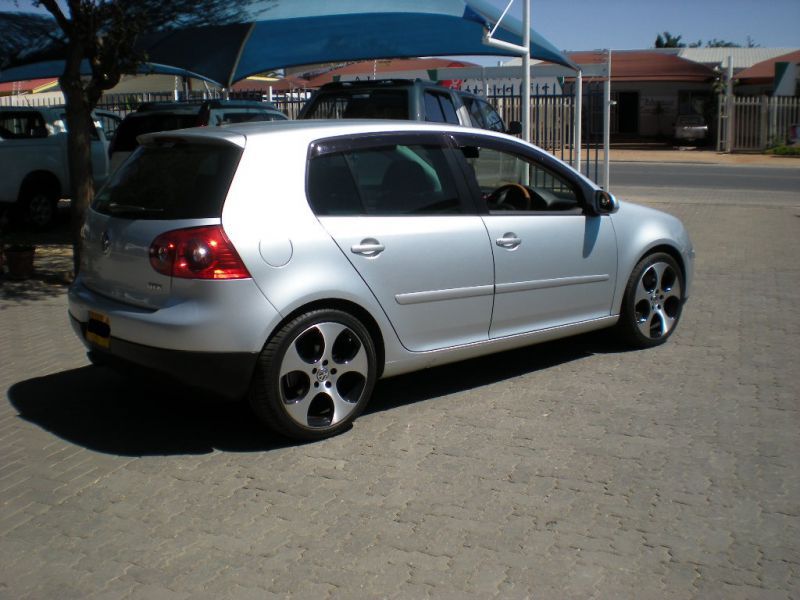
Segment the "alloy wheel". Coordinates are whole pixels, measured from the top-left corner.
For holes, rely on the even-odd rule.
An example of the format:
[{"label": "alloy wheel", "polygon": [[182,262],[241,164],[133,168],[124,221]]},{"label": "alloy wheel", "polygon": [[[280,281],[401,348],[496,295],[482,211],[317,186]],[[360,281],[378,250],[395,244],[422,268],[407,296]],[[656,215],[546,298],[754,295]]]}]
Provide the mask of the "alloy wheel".
[{"label": "alloy wheel", "polygon": [[636,286],[634,298],[634,320],[641,334],[650,339],[657,339],[666,337],[675,326],[680,315],[681,299],[681,288],[680,277],[672,265],[658,261],[648,266],[642,273]]},{"label": "alloy wheel", "polygon": [[368,353],[362,340],[350,327],[338,322],[327,321],[315,324],[302,331],[288,346],[281,359],[278,382],[281,400],[289,417],[302,427],[315,428],[331,428],[348,418],[355,409],[366,387],[370,369]]}]

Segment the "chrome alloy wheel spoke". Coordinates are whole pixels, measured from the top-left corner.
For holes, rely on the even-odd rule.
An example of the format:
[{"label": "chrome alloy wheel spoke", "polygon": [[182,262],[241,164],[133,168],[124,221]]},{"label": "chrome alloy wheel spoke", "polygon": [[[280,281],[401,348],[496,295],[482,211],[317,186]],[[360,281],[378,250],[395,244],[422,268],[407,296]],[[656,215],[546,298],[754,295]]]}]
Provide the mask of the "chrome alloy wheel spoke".
[{"label": "chrome alloy wheel spoke", "polygon": [[[345,325],[335,322],[322,322],[314,325],[300,333],[288,347],[283,357],[279,373],[284,406],[291,418],[303,426],[316,428],[333,426],[347,418],[355,408],[360,397],[369,372],[369,359],[362,341],[355,332]],[[297,392],[293,398],[291,392]]]},{"label": "chrome alloy wheel spoke", "polygon": [[286,352],[281,363],[281,368],[279,374],[282,377],[289,373],[297,371],[305,373],[309,373],[313,365],[301,357],[297,349],[297,343],[302,334],[289,346]]},{"label": "chrome alloy wheel spoke", "polygon": [[680,281],[672,266],[664,262],[658,262],[651,265],[643,272],[637,285],[634,300],[637,327],[644,336],[653,339],[664,337],[672,330],[676,323],[681,300],[681,290]]},{"label": "chrome alloy wheel spoke", "polygon": [[308,426],[308,412],[312,400],[316,394],[312,387],[311,387],[304,397],[297,401],[288,403],[284,403],[285,408],[293,419],[299,423]]}]

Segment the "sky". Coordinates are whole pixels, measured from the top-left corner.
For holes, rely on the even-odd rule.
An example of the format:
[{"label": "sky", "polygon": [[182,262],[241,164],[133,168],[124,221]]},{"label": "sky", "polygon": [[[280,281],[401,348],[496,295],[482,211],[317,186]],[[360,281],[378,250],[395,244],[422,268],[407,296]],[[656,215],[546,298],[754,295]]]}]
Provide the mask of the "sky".
[{"label": "sky", "polygon": [[[588,50],[609,48],[615,50],[653,48],[657,33],[668,31],[673,35],[680,35],[687,45],[700,39],[704,42],[715,38],[746,45],[748,34],[755,44],[765,47],[800,47],[800,0],[530,0],[532,27],[561,50]],[[510,11],[521,20],[522,0],[515,0]],[[493,5],[504,8],[508,0],[487,0]]]}]

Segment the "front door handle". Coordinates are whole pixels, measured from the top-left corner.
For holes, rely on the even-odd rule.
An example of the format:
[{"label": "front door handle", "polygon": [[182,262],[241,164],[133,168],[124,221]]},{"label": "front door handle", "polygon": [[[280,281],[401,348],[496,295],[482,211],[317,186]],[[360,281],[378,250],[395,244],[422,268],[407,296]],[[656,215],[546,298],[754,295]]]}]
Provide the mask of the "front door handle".
[{"label": "front door handle", "polygon": [[519,246],[522,240],[513,232],[507,232],[501,237],[496,239],[496,245],[508,249],[513,249]]},{"label": "front door handle", "polygon": [[373,238],[368,238],[363,240],[358,244],[351,246],[351,252],[368,257],[372,257],[376,256],[385,250],[385,246],[377,240]]}]

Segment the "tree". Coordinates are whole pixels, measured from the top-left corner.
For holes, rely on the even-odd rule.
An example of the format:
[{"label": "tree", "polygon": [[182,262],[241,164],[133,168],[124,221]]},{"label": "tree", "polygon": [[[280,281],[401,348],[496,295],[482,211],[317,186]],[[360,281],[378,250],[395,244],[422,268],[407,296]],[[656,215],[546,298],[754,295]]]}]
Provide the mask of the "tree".
[{"label": "tree", "polygon": [[714,38],[705,43],[707,48],[739,48],[742,46],[736,43]]},{"label": "tree", "polygon": [[[674,36],[666,31],[662,34],[658,34],[655,43],[655,48],[681,48],[685,47],[694,48],[699,48],[703,47],[703,41],[700,39],[687,45],[681,42],[682,35]],[[720,39],[712,38],[705,43],[705,48],[738,48],[743,47],[741,44]],[[750,36],[748,36],[744,47],[751,48],[759,47]]]},{"label": "tree", "polygon": [[655,48],[681,48],[687,46],[681,42],[682,35],[674,36],[667,31],[662,32],[657,35],[655,42]]},{"label": "tree", "polygon": [[[57,56],[65,60],[64,71],[58,79],[64,96],[68,135],[68,151],[71,186],[71,230],[74,254],[73,264],[76,275],[80,264],[80,232],[86,211],[94,196],[91,156],[91,138],[93,127],[91,112],[96,106],[104,91],[114,87],[124,73],[134,73],[147,57],[137,46],[137,41],[143,33],[188,27],[231,23],[242,17],[244,0],[64,0],[32,0],[33,6],[45,8],[56,21],[47,27],[38,15],[16,15],[29,18],[38,42],[45,38],[50,42],[47,57]],[[11,65],[14,48],[0,48],[3,56],[0,64]],[[88,77],[80,75],[83,60],[87,60],[92,72]],[[24,31],[18,28],[14,30],[21,35]],[[24,28],[25,21],[23,17],[20,28]]]}]

